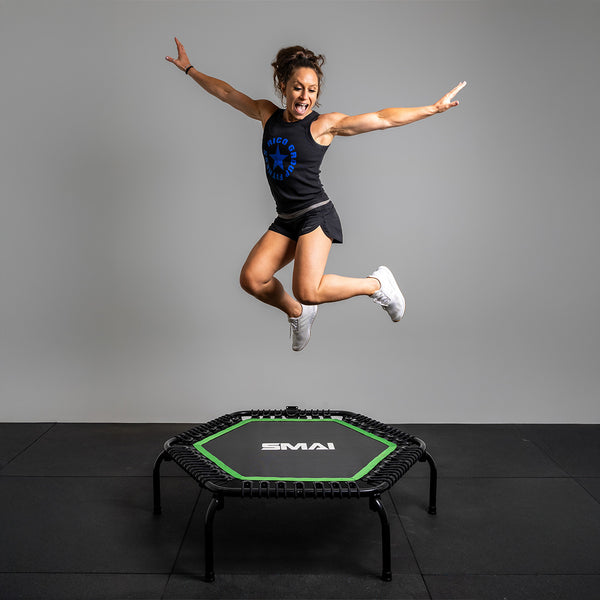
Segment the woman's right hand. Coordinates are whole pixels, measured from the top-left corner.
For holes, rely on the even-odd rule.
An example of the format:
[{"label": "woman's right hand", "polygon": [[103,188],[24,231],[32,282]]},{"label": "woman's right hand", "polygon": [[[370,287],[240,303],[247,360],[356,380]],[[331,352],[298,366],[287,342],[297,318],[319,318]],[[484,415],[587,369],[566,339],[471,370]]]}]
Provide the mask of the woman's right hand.
[{"label": "woman's right hand", "polygon": [[167,56],[166,59],[167,61],[172,63],[177,66],[180,70],[185,71],[191,64],[189,60],[185,50],[181,42],[175,37],[178,53],[178,57],[175,59],[171,57]]}]

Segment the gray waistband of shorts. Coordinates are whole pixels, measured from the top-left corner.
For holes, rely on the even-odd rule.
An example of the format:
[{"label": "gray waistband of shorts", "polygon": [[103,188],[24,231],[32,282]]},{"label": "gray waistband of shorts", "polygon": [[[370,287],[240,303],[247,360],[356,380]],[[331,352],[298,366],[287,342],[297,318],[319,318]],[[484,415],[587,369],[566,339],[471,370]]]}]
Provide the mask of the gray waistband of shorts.
[{"label": "gray waistband of shorts", "polygon": [[288,220],[294,219],[301,216],[306,213],[314,209],[325,205],[329,203],[331,199],[327,199],[327,200],[316,203],[298,211],[291,213],[278,213],[278,216],[283,219]]}]

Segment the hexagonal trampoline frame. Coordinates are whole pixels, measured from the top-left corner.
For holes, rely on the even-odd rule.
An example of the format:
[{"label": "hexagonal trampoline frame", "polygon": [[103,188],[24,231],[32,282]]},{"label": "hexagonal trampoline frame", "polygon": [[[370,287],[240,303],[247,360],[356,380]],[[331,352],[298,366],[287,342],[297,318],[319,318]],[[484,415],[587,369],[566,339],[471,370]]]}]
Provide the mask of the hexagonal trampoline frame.
[{"label": "hexagonal trampoline frame", "polygon": [[[240,411],[223,416],[193,428],[166,441],[163,450],[156,460],[153,473],[154,501],[154,514],[161,514],[160,489],[160,466],[163,461],[173,461],[213,495],[205,516],[205,581],[214,581],[213,535],[213,522],[216,511],[223,508],[225,496],[245,498],[369,498],[369,508],[379,514],[382,533],[382,580],[391,581],[391,554],[389,522],[380,495],[390,488],[417,462],[427,462],[430,468],[429,513],[436,514],[437,468],[423,441],[394,427],[353,412],[328,410],[300,410],[296,407],[288,407],[284,410],[262,410]],[[248,477],[240,475],[197,447],[249,421],[290,421],[326,420],[337,422],[386,444],[390,450],[370,463],[368,470],[362,468],[355,478],[322,478]]]}]

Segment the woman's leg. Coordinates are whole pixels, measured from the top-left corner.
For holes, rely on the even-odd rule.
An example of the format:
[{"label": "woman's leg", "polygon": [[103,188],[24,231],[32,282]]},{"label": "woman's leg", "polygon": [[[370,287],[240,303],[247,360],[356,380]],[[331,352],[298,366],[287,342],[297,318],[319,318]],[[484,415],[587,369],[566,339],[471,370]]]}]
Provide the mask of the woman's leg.
[{"label": "woman's leg", "polygon": [[251,251],[242,269],[240,276],[240,284],[243,289],[263,302],[280,309],[290,317],[298,317],[302,312],[302,307],[299,301],[287,294],[279,280],[273,276],[276,272],[291,262],[294,258],[296,247],[295,241],[281,234],[268,230],[257,243]]},{"label": "woman's leg", "polygon": [[293,292],[296,298],[303,304],[319,304],[338,301],[360,295],[371,295],[380,289],[380,282],[374,277],[357,278],[345,277],[332,274],[324,274],[325,268],[332,243],[331,239],[326,236],[321,226],[309,233],[299,237],[296,247],[293,280]]},{"label": "woman's leg", "polygon": [[[267,231],[251,251],[241,271],[240,282],[243,289],[263,302],[280,309],[288,315],[292,334],[292,350],[299,351],[305,347],[310,338],[312,324],[316,316],[318,304],[338,301],[360,295],[369,295],[388,312],[394,321],[399,320],[404,312],[404,299],[391,273],[386,267],[380,267],[370,277],[352,278],[324,273],[332,242],[319,227],[310,233],[300,236],[297,242],[271,230]],[[295,261],[293,276],[293,291],[295,298],[286,293],[282,285],[273,275],[293,260]]]}]

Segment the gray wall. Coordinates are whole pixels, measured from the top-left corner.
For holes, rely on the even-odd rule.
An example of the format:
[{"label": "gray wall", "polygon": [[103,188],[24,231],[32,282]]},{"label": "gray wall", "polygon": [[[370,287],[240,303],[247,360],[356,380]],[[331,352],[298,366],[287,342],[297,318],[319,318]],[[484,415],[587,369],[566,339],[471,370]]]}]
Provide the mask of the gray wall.
[{"label": "gray wall", "polygon": [[[0,193],[0,421],[203,421],[228,411],[251,407],[342,407],[393,422],[598,422],[600,379],[599,182],[600,2],[559,2],[196,2],[136,1],[90,2],[0,0],[1,94]],[[291,352],[286,317],[244,294],[236,281],[247,252],[274,217],[259,150],[260,126],[209,96],[163,59],[174,52],[173,35],[182,39],[194,64],[253,96],[273,98],[269,63],[280,46],[301,42],[328,56],[321,110],[351,113],[431,103],[462,79],[469,81],[456,110],[401,129],[336,140],[325,160],[323,180],[342,217],[347,242],[331,253],[328,271],[360,276],[385,263],[395,271],[407,298],[406,318],[397,326],[367,298],[322,306],[309,347],[300,354]]]}]

